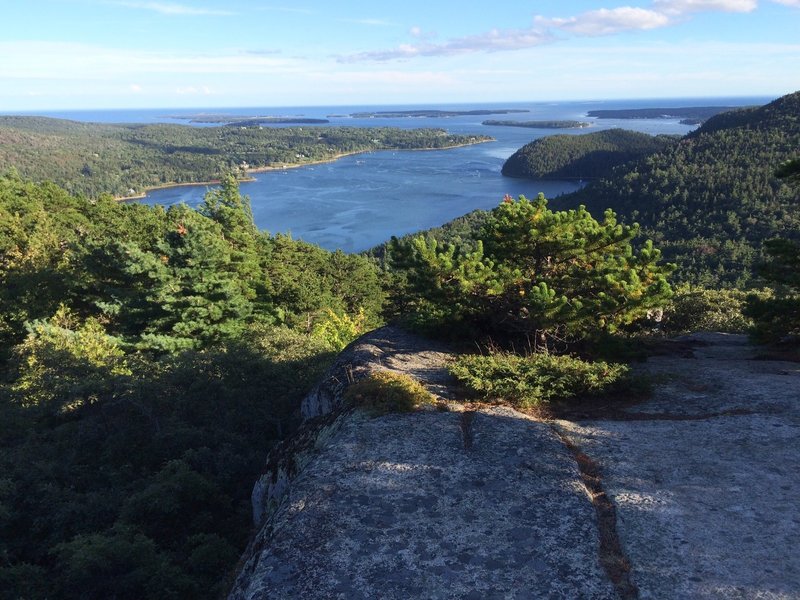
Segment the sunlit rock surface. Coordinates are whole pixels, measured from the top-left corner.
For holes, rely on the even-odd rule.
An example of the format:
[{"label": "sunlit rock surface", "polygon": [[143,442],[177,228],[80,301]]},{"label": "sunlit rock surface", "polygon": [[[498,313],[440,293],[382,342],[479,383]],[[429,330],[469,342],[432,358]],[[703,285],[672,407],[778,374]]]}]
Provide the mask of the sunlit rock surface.
[{"label": "sunlit rock surface", "polygon": [[[261,526],[243,559],[231,599],[292,598],[470,598],[631,598],[800,599],[800,559],[794,549],[800,546],[800,364],[755,359],[744,337],[709,334],[687,337],[680,351],[652,358],[641,368],[655,377],[654,397],[638,405],[572,421],[541,422],[504,407],[461,406],[446,373],[447,350],[390,327],[366,336],[348,349],[303,405],[309,420],[296,437],[271,454],[254,494],[254,516]],[[341,394],[348,384],[374,369],[392,369],[414,374],[447,401],[448,409],[374,418],[341,408]],[[628,583],[622,585],[601,567],[601,556],[609,564],[599,539],[618,538]],[[599,488],[587,491],[577,465],[599,466]],[[596,509],[597,498],[611,500],[612,531]]]}]

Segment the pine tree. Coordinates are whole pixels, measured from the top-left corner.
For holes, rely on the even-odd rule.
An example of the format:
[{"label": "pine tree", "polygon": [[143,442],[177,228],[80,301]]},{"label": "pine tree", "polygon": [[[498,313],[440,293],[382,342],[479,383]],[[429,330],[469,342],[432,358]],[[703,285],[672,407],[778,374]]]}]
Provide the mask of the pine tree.
[{"label": "pine tree", "polygon": [[659,265],[660,253],[648,240],[636,251],[631,243],[639,227],[619,225],[613,212],[607,210],[602,221],[597,221],[582,207],[576,210],[551,212],[542,194],[534,202],[521,197],[516,201],[508,197],[492,212],[481,230],[476,250],[463,252],[451,244],[440,248],[436,242],[418,238],[410,244],[394,243],[391,249],[395,265],[408,270],[409,290],[416,296],[417,316],[430,325],[460,324],[478,328],[492,334],[526,338],[548,345],[554,338],[579,339],[601,332],[611,332],[664,304],[671,294],[666,278],[671,269],[670,265]]},{"label": "pine tree", "polygon": [[148,325],[142,336],[142,344],[163,350],[201,347],[222,339],[234,337],[241,332],[253,308],[240,284],[239,274],[231,258],[232,250],[222,237],[219,226],[184,205],[171,208],[167,219],[173,227],[157,245],[157,253],[144,253],[132,257],[135,261],[128,266],[128,272],[144,272],[153,284],[146,297],[148,302],[158,307],[159,313]]},{"label": "pine tree", "polygon": [[264,235],[259,232],[255,224],[249,197],[240,195],[238,179],[231,172],[221,177],[221,187],[209,191],[198,208],[198,212],[219,224],[224,238],[231,247],[231,265],[238,275],[238,280],[243,292],[251,299],[264,295],[265,287],[261,277],[263,271],[259,256],[263,247]]}]

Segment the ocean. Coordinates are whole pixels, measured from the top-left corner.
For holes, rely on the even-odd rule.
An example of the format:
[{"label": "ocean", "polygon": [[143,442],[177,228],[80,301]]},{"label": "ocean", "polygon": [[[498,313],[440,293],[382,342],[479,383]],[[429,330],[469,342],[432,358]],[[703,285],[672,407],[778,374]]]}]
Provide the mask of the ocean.
[{"label": "ocean", "polygon": [[[580,181],[532,181],[502,177],[500,170],[505,160],[520,147],[543,136],[561,134],[580,135],[603,129],[619,127],[654,134],[686,134],[694,128],[673,119],[597,119],[585,117],[588,110],[689,106],[740,106],[764,104],[772,98],[688,98],[601,101],[398,106],[268,107],[65,111],[36,114],[83,121],[119,123],[184,123],[196,126],[216,126],[211,124],[191,123],[189,117],[200,113],[315,118],[330,119],[326,127],[354,126],[363,127],[386,126],[407,128],[436,127],[456,134],[491,135],[496,141],[447,150],[425,151],[383,151],[344,157],[336,162],[255,174],[255,181],[242,183],[241,192],[250,198],[257,227],[272,233],[289,233],[295,238],[318,244],[327,249],[358,253],[393,237],[441,225],[475,209],[491,209],[506,195],[534,197],[542,191],[557,208],[559,195],[579,189]],[[353,118],[347,115],[358,112],[404,111],[420,109],[451,110],[461,111],[503,109],[526,110],[531,112],[502,115],[435,117]],[[203,185],[152,190],[142,202],[167,205],[183,202],[196,207],[209,188]],[[575,120],[592,122],[592,128],[566,130],[536,129],[481,125],[485,119],[510,120]]]}]

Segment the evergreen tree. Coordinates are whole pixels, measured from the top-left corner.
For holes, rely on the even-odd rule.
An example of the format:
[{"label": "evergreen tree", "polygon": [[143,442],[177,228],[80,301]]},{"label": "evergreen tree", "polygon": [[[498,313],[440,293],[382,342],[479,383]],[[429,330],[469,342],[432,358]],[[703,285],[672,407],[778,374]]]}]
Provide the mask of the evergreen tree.
[{"label": "evergreen tree", "polygon": [[150,281],[150,288],[146,293],[146,302],[154,306],[156,314],[147,325],[141,338],[143,346],[169,351],[185,348],[198,348],[223,339],[234,337],[241,332],[252,311],[252,306],[240,284],[239,274],[231,258],[232,250],[220,234],[219,225],[203,217],[183,204],[168,210],[168,221],[172,228],[156,246],[155,252],[131,251],[126,271],[133,275],[144,274]]},{"label": "evergreen tree", "polygon": [[409,245],[396,242],[391,250],[396,266],[408,269],[409,288],[416,299],[416,316],[429,325],[453,325],[477,327],[489,333],[528,338],[538,344],[550,344],[557,338],[576,340],[602,332],[611,332],[664,304],[671,294],[666,278],[672,267],[659,264],[660,254],[648,240],[636,251],[630,243],[638,232],[638,227],[618,224],[613,212],[607,210],[602,222],[596,220],[584,209],[553,212],[542,194],[532,202],[521,196],[517,202],[508,197],[490,215],[482,229],[476,250],[464,252],[454,245],[439,247],[437,243],[419,238]]}]

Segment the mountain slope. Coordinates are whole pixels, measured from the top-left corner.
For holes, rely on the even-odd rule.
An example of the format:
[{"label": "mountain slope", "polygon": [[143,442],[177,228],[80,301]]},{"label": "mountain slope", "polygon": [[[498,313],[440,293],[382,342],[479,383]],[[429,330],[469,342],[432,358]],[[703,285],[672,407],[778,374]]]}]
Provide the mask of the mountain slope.
[{"label": "mountain slope", "polygon": [[585,204],[594,214],[610,207],[627,220],[636,220],[663,251],[667,259],[679,263],[678,278],[696,283],[746,285],[752,282],[752,265],[760,259],[762,241],[774,237],[797,238],[800,233],[800,201],[798,193],[773,175],[777,166],[800,153],[800,91],[761,107],[720,114],[673,146],[629,164],[619,167],[576,193],[559,198],[558,206]]}]

